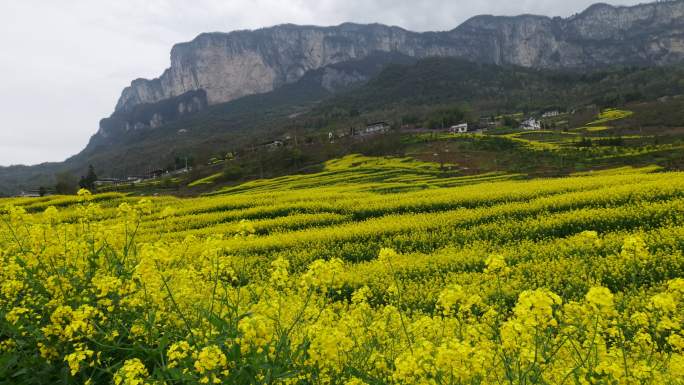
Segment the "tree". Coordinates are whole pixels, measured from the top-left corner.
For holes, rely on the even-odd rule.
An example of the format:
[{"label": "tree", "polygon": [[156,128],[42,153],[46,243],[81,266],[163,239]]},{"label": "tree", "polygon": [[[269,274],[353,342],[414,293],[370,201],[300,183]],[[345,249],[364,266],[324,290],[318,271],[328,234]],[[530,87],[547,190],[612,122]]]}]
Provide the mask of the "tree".
[{"label": "tree", "polygon": [[87,187],[87,188],[91,190],[93,190],[95,186],[95,183],[98,179],[93,166],[89,164],[88,173],[86,177]]},{"label": "tree", "polygon": [[39,190],[39,196],[42,197],[46,195],[47,191],[45,187],[44,186],[40,186],[38,192]]},{"label": "tree", "polygon": [[62,172],[55,175],[56,182],[55,186],[55,190],[57,194],[68,195],[76,193],[78,185],[78,181],[74,175],[68,172]]},{"label": "tree", "polygon": [[508,116],[504,116],[503,123],[504,126],[507,127],[512,128],[516,128],[519,126],[519,122],[515,119],[513,117],[506,115]]},{"label": "tree", "polygon": [[289,159],[291,160],[291,164],[297,169],[300,167],[305,159],[305,155],[304,154],[301,150],[300,148],[293,148],[289,153]]},{"label": "tree", "polygon": [[92,191],[95,187],[95,183],[98,179],[93,166],[89,164],[88,171],[88,172],[86,176],[81,176],[79,183],[79,187],[82,188],[87,189]]},{"label": "tree", "polygon": [[234,161],[230,161],[226,163],[223,172],[223,179],[229,181],[238,180],[244,176],[245,170],[241,166],[241,165]]},{"label": "tree", "polygon": [[174,160],[174,170],[184,169],[190,167],[194,164],[194,159],[190,156],[176,156]]}]

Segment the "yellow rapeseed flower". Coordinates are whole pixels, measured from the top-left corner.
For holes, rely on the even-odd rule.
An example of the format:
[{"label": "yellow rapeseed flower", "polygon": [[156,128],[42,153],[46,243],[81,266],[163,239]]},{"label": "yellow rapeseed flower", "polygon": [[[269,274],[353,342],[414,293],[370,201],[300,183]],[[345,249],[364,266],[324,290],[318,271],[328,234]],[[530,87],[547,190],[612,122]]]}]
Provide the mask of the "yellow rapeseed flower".
[{"label": "yellow rapeseed flower", "polygon": [[585,299],[590,306],[596,311],[600,313],[605,315],[609,315],[613,313],[614,309],[613,295],[608,288],[597,286],[590,288],[585,297]]},{"label": "yellow rapeseed flower", "polygon": [[145,366],[139,358],[133,358],[125,361],[123,365],[114,375],[114,383],[117,385],[140,385],[145,384],[147,377],[148,379],[149,374]]}]

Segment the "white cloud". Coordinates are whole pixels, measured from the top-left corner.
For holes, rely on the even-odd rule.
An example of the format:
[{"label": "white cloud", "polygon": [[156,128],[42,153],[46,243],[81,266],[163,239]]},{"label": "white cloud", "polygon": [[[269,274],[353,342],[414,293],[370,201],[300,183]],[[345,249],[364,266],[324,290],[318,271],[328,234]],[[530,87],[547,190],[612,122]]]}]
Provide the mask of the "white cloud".
[{"label": "white cloud", "polygon": [[[256,28],[284,23],[334,25],[347,21],[363,23],[378,22],[420,31],[452,29],[469,17],[479,14],[511,15],[525,13],[566,16],[590,6],[591,0],[526,0],[515,2],[508,0],[465,1],[461,0],[236,0],[73,0],[55,1],[33,0],[3,0],[0,4],[0,45],[2,52],[0,69],[0,165],[62,160],[80,151],[97,128],[99,119],[110,114],[122,89],[135,77],[157,77],[168,64],[170,47],[175,43],[189,40],[201,32]],[[626,4],[634,4],[638,1],[622,0]]]}]

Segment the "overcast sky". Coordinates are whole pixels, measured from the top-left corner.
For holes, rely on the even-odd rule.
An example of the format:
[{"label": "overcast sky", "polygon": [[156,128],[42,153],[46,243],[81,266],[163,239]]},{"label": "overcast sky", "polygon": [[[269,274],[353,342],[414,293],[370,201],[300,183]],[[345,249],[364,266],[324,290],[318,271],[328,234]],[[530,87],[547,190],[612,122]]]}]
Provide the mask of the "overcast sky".
[{"label": "overcast sky", "polygon": [[[40,163],[46,161],[60,161],[81,150],[98,127],[99,119],[111,114],[122,89],[137,77],[155,78],[168,66],[170,49],[173,43],[190,40],[201,32],[256,28],[284,23],[335,25],[346,21],[385,23],[419,31],[452,29],[469,17],[479,14],[513,15],[531,13],[565,17],[582,10],[595,1],[588,0],[325,0],[98,0],[0,0],[0,161],[0,165]],[[619,0],[624,5],[635,4],[639,1]]]}]

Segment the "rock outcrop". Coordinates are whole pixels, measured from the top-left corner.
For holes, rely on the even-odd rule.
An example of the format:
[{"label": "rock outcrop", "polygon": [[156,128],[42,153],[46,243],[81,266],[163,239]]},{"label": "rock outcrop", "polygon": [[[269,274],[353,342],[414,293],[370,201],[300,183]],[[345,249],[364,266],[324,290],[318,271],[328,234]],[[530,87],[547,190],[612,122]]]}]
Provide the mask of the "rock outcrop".
[{"label": "rock outcrop", "polygon": [[[197,111],[207,106],[230,101],[248,95],[268,92],[283,85],[295,82],[312,70],[323,70],[322,87],[332,90],[346,84],[363,81],[365,77],[352,71],[344,71],[328,66],[366,58],[380,51],[406,57],[453,56],[480,62],[550,69],[569,68],[590,68],[608,65],[663,65],[684,61],[684,0],[678,0],[624,7],[596,4],[581,13],[568,18],[523,15],[514,17],[476,16],[451,31],[418,33],[379,24],[361,25],[348,23],[332,27],[283,25],[251,31],[201,34],[192,41],[175,45],[171,52],[171,66],[158,78],[150,80],[136,79],[123,91],[112,116],[101,122],[99,135],[104,136],[117,131],[157,127],[181,115]],[[158,111],[161,102],[164,111]]]},{"label": "rock outcrop", "polygon": [[129,111],[136,105],[156,102],[199,89],[206,91],[208,105],[222,103],[245,95],[267,92],[283,84],[298,80],[308,71],[336,63],[362,58],[376,51],[397,52],[418,58],[430,56],[456,56],[486,62],[544,68],[579,68],[613,64],[656,65],[677,62],[684,59],[684,1],[670,1],[626,7],[615,7],[605,4],[595,4],[580,14],[566,19],[529,15],[513,17],[476,16],[452,31],[419,33],[377,24],[371,25],[344,24],[333,27],[283,25],[251,31],[201,34],[191,42],[177,44],[171,51],[171,66],[159,78],[151,80],[137,79],[123,92],[115,111]]},{"label": "rock outcrop", "polygon": [[208,105],[205,91],[201,89],[188,91],[178,96],[162,99],[156,102],[135,104],[124,110],[116,110],[111,116],[100,121],[99,129],[94,138],[101,139],[106,139],[113,136],[117,136],[132,131],[160,127],[168,122],[176,120],[183,116],[195,113],[205,109]]}]

